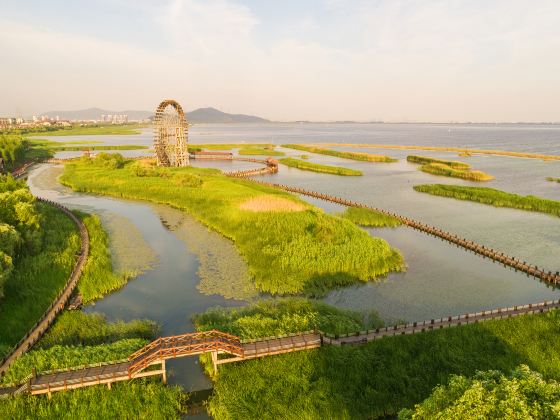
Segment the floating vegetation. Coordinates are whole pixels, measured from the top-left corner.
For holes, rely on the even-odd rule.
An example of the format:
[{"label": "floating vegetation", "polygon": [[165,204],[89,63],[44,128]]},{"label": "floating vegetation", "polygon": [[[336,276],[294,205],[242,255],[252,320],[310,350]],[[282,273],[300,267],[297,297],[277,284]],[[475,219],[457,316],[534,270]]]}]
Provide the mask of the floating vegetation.
[{"label": "floating vegetation", "polygon": [[345,176],[360,176],[364,174],[360,171],[341,167],[326,165],[319,164],[296,159],[292,158],[284,158],[279,160],[280,163],[289,167],[293,167],[302,170],[310,171],[314,172]]},{"label": "floating vegetation", "polygon": [[533,196],[523,196],[506,192],[491,188],[473,187],[439,184],[426,184],[424,185],[418,185],[413,187],[415,191],[426,193],[434,195],[481,203],[498,207],[504,207],[544,213],[560,216],[560,201],[549,200]]},{"label": "floating vegetation", "polygon": [[547,181],[560,183],[560,178],[551,177],[547,177],[546,179]]},{"label": "floating vegetation", "polygon": [[401,221],[395,218],[373,210],[365,208],[348,207],[344,212],[339,215],[361,226],[368,227],[397,227],[403,224]]},{"label": "floating vegetation", "polygon": [[470,165],[466,163],[458,161],[443,160],[424,156],[410,155],[407,157],[407,161],[413,163],[425,164],[436,163],[445,165],[455,169],[467,170],[470,169]]},{"label": "floating vegetation", "polygon": [[284,147],[313,153],[327,155],[342,158],[361,161],[374,162],[395,162],[399,160],[383,155],[374,154],[359,152],[350,152],[340,151],[316,147],[308,145],[290,144],[286,144],[281,146]]}]

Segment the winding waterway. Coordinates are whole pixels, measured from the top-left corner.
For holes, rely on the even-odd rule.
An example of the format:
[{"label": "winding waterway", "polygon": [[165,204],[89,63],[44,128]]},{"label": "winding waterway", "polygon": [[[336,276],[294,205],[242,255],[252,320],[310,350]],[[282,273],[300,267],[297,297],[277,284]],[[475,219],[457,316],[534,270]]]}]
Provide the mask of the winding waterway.
[{"label": "winding waterway", "polygon": [[[142,255],[141,260],[153,260],[150,268],[119,291],[101,300],[85,310],[103,312],[111,319],[151,318],[162,324],[164,335],[194,330],[190,315],[216,305],[240,305],[256,295],[247,282],[242,263],[231,244],[184,214],[168,207],[71,192],[56,182],[57,167],[45,165],[34,170],[29,179],[34,194],[58,201],[70,207],[98,213],[114,238],[129,231],[135,246],[123,254]],[[560,270],[560,218],[544,215],[431,196],[413,191],[412,185],[424,183],[447,183],[477,185],[469,182],[430,175],[419,171],[416,165],[406,162],[407,153],[464,160],[473,167],[494,175],[497,179],[484,185],[522,194],[530,194],[560,200],[560,184],[544,181],[545,176],[560,176],[560,162],[543,162],[538,160],[488,156],[459,157],[449,153],[364,149],[372,153],[383,153],[400,159],[398,163],[384,164],[366,163],[310,154],[310,161],[359,169],[365,173],[363,177],[342,177],[306,172],[281,166],[278,174],[267,176],[262,180],[299,186],[391,210],[436,226],[554,271]],[[403,253],[408,267],[406,272],[390,274],[381,283],[369,283],[333,291],[323,299],[336,306],[368,312],[375,309],[387,321],[402,319],[410,321],[429,319],[448,315],[560,298],[560,292],[523,274],[406,227],[394,229],[367,229],[372,235],[381,236]],[[523,126],[519,127],[418,125],[291,124],[242,125],[206,125],[194,126],[190,131],[192,141],[197,143],[270,142],[315,142],[413,144],[488,148],[560,154],[560,126]],[[174,373],[170,381],[182,384],[188,390],[204,389],[211,385],[192,358],[169,363]],[[146,130],[139,136],[92,136],[95,141],[102,140],[110,144],[150,144],[150,131]],[[229,171],[249,168],[254,165],[243,162],[194,162],[195,165],[216,167]],[[311,202],[329,212],[341,212],[342,207],[306,197]],[[226,275],[210,275],[204,270],[218,260],[226,262],[221,269]],[[84,136],[62,137],[62,141],[84,140]],[[285,149],[286,154],[297,157],[305,152]],[[117,266],[126,268],[131,266],[115,257]],[[114,257],[123,245],[113,242]],[[214,292],[225,294],[239,299],[226,299]]]}]

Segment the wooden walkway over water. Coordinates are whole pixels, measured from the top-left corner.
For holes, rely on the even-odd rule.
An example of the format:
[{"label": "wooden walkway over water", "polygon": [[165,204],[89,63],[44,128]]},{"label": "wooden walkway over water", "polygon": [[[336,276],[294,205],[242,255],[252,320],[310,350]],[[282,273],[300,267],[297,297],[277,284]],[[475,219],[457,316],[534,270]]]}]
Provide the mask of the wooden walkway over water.
[{"label": "wooden walkway over water", "polygon": [[524,272],[545,282],[554,285],[560,285],[560,272],[556,272],[548,271],[514,257],[508,255],[492,248],[489,248],[454,234],[395,213],[350,200],[300,188],[281,184],[271,183],[255,180],[250,180],[259,184],[281,189],[286,191],[308,196],[346,206],[367,209],[395,218],[405,225],[433,236],[438,237],[456,245],[509,267]]},{"label": "wooden walkway over water", "polygon": [[447,317],[372,330],[355,332],[338,336],[328,334],[318,331],[311,331],[261,339],[242,341],[238,337],[215,330],[169,337],[159,338],[131,355],[127,360],[49,372],[45,372],[30,376],[20,383],[0,388],[0,397],[25,393],[33,395],[48,394],[49,396],[54,392],[104,384],[110,388],[112,383],[144,377],[161,375],[166,383],[166,360],[211,353],[215,373],[219,364],[239,362],[281,354],[318,348],[324,345],[347,345],[360,344],[392,336],[423,333],[440,329],[465,325],[529,314],[543,313],[560,308],[559,300]]}]

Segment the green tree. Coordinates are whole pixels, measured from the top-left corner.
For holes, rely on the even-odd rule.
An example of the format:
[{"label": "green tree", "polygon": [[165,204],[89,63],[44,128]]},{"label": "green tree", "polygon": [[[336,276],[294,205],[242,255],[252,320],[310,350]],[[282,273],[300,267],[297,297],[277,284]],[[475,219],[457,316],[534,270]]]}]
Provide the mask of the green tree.
[{"label": "green tree", "polygon": [[431,396],[416,406],[413,410],[405,409],[399,413],[399,420],[410,419],[414,420],[427,419],[481,419],[560,419],[560,384],[555,381],[546,381],[539,373],[532,371],[527,365],[521,365],[508,376],[498,371],[479,372],[472,378],[467,378],[463,376],[452,376],[447,385],[436,387]]}]

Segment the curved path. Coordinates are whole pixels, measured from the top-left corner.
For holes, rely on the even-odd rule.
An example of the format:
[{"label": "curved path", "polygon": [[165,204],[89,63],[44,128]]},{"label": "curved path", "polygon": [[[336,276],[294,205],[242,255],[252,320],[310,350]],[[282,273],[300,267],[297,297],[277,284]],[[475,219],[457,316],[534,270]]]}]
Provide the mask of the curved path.
[{"label": "curved path", "polygon": [[75,266],[69,278],[64,287],[57,296],[54,302],[50,305],[42,316],[27,334],[16,344],[11,352],[4,359],[0,360],[0,377],[2,377],[13,362],[21,355],[31,348],[42,336],[54,321],[57,315],[63,310],[76,286],[86,263],[89,252],[89,236],[86,228],[82,221],[77,218],[69,209],[57,203],[47,200],[41,198],[37,198],[38,201],[48,204],[58,209],[64,213],[72,220],[79,230],[81,242],[81,249]]}]

